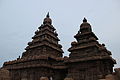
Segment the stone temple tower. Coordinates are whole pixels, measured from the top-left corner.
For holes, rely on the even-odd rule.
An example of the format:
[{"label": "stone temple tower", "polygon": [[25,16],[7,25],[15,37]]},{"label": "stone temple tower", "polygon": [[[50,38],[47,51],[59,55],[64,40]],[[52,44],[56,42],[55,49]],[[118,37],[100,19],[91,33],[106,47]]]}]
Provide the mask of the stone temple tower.
[{"label": "stone temple tower", "polygon": [[67,71],[64,69],[66,69],[63,63],[63,57],[62,59],[63,53],[62,47],[58,42],[60,41],[58,37],[58,35],[55,28],[53,27],[51,17],[50,19],[49,12],[46,17],[43,22],[43,23],[35,33],[35,35],[31,38],[34,39],[30,42],[28,42],[28,46],[24,49],[27,51],[23,52],[21,59],[20,57],[16,60],[5,62],[3,67],[10,71],[10,74],[11,80],[39,80],[43,77],[47,77],[48,79],[59,80],[64,79],[64,74],[61,73],[66,73],[63,71]]},{"label": "stone temple tower", "polygon": [[110,74],[113,72],[113,67],[116,62],[110,55],[111,55],[111,52],[107,50],[104,44],[99,44],[98,39],[94,33],[92,31],[91,25],[89,24],[85,18],[84,17],[83,23],[80,25],[80,29],[76,35],[74,36],[77,41],[77,42],[75,41],[71,43],[71,48],[68,49],[68,50],[70,53],[69,58],[66,62],[68,65],[69,66],[68,71],[68,77],[70,77],[74,79],[75,80],[96,80],[100,77],[104,77],[105,75]]},{"label": "stone temple tower", "polygon": [[58,45],[58,41],[60,41],[58,37],[57,37],[58,35],[55,28],[52,26],[52,20],[50,19],[49,12],[43,22],[43,24],[38,28],[40,29],[35,32],[35,36],[31,38],[33,39],[33,41],[28,43],[28,46],[26,48],[26,52],[23,53],[22,57],[36,56],[34,55],[39,56],[43,55],[45,56],[49,56],[60,57],[64,56],[62,55],[63,51],[61,48],[63,47],[59,44]]}]

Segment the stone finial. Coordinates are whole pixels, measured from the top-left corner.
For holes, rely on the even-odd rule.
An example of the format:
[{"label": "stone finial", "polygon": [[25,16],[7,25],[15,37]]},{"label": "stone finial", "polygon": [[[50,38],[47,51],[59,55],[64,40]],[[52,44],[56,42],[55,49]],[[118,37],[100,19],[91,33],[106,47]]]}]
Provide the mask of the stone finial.
[{"label": "stone finial", "polygon": [[87,22],[87,20],[84,16],[83,22]]},{"label": "stone finial", "polygon": [[49,11],[46,16],[47,18],[51,17],[49,15]]},{"label": "stone finial", "polygon": [[44,18],[43,24],[47,24],[45,23],[49,24],[52,24],[52,20],[50,19],[49,12],[48,12],[45,19]]}]

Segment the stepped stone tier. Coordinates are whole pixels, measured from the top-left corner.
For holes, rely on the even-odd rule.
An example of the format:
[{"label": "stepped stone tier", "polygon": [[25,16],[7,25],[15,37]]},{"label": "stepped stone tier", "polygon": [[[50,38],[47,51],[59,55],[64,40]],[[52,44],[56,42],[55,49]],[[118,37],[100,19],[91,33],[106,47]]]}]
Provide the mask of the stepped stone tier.
[{"label": "stepped stone tier", "polygon": [[28,46],[24,49],[27,51],[23,52],[22,57],[17,58],[16,60],[10,61],[4,63],[3,68],[9,70],[10,76],[10,80],[96,80],[107,77],[105,76],[113,73],[113,68],[115,63],[116,65],[116,61],[111,57],[111,52],[107,50],[104,44],[100,44],[97,40],[99,39],[97,37],[92,31],[91,25],[89,24],[85,18],[84,18],[83,22],[80,26],[80,30],[78,32],[74,37],[75,37],[77,41],[72,42],[71,45],[71,46],[68,50],[70,53],[69,57],[63,57],[63,52],[62,47],[59,43],[60,39],[59,40],[58,35],[55,28],[53,27],[51,17],[50,19],[49,13],[48,13],[42,24],[35,33],[35,35],[31,38],[34,39],[30,42],[28,42]]}]

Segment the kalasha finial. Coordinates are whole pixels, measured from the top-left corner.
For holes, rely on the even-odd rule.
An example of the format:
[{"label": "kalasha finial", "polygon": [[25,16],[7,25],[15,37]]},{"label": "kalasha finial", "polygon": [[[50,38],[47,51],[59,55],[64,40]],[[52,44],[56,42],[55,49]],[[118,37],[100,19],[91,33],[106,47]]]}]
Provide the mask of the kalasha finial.
[{"label": "kalasha finial", "polygon": [[46,16],[47,18],[51,17],[49,15],[49,11]]},{"label": "kalasha finial", "polygon": [[50,19],[49,12],[48,12],[46,16],[46,18],[44,18],[43,24],[50,23],[48,24],[52,24],[52,20]]},{"label": "kalasha finial", "polygon": [[84,16],[83,22],[87,22],[87,20]]}]

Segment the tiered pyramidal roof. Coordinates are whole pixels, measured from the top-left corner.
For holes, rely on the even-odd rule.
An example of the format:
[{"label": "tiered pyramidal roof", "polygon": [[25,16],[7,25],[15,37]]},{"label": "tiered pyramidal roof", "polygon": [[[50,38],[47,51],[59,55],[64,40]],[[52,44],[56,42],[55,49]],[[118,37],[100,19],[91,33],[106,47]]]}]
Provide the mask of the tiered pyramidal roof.
[{"label": "tiered pyramidal roof", "polygon": [[[37,56],[46,55],[58,57],[62,57],[63,50],[61,49],[62,47],[59,43],[58,45],[58,41],[60,41],[58,37],[57,38],[58,34],[56,33],[56,29],[53,27],[52,22],[51,18],[50,20],[49,12],[46,16],[46,17],[43,22],[43,23],[35,33],[35,36],[31,38],[33,39],[32,42],[29,42],[27,47],[26,48],[26,52],[24,52],[22,57],[34,56],[37,55]],[[30,52],[33,51],[35,52]]]},{"label": "tiered pyramidal roof", "polygon": [[[46,16],[46,17],[43,22],[43,23],[38,29],[35,33],[36,34],[32,37],[32,41],[30,42],[28,42],[28,46],[24,49],[27,51],[23,52],[22,57],[17,58],[17,60],[9,61],[4,63],[4,66],[9,65],[11,65],[6,67],[9,69],[16,69],[21,68],[25,67],[23,68],[34,66],[35,68],[36,64],[39,66],[46,66],[50,67],[51,65],[51,64],[49,61],[47,65],[44,63],[43,64],[38,61],[38,64],[37,62],[35,63],[34,61],[40,60],[44,62],[45,59],[47,63],[48,59],[60,60],[64,59],[62,58],[63,56],[63,50],[61,49],[62,47],[63,46],[58,43],[60,41],[58,37],[58,35],[55,28],[53,27],[51,17],[50,19],[49,12]],[[20,65],[18,64],[23,63],[25,64]],[[33,65],[28,65],[28,63],[31,64]],[[14,65],[17,64],[16,66]],[[13,66],[15,67],[10,67]]]}]

